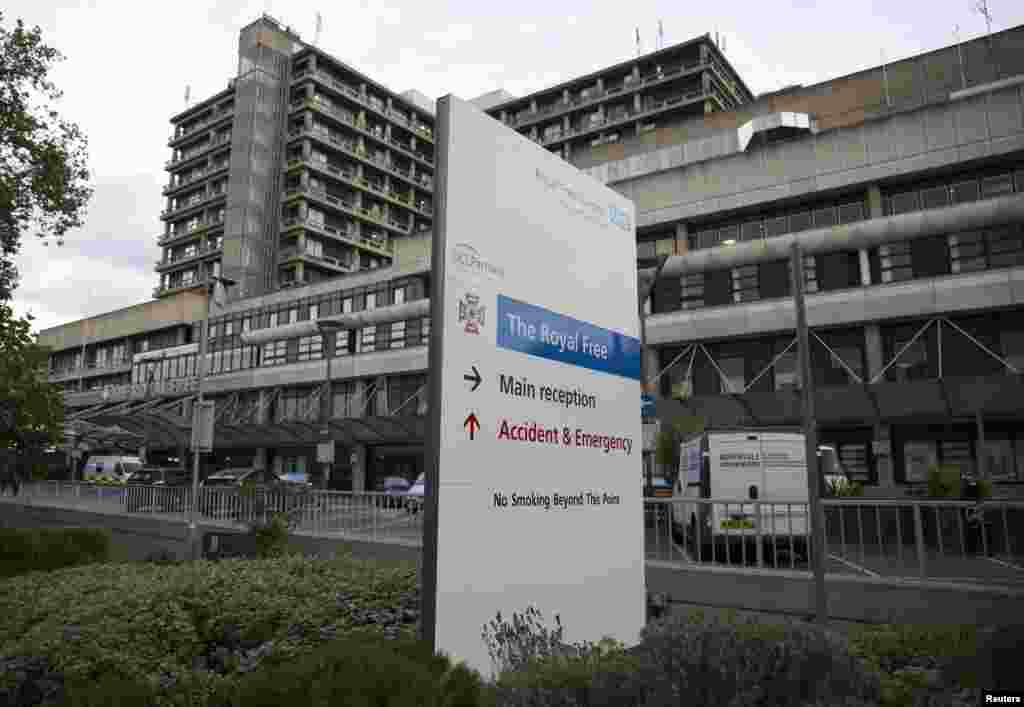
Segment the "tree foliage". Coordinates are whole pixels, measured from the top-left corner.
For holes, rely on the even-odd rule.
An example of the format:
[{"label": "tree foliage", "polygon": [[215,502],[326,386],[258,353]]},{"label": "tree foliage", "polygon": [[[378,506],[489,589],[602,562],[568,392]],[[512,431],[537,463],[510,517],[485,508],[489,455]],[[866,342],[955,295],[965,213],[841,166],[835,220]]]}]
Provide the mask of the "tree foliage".
[{"label": "tree foliage", "polygon": [[15,319],[12,307],[0,301],[0,449],[17,447],[22,449],[44,443],[56,444],[62,438],[64,407],[60,391],[47,380],[48,349],[37,344],[31,330],[31,314],[23,319]]},{"label": "tree foliage", "polygon": [[64,58],[57,50],[44,44],[40,28],[27,29],[20,18],[11,29],[5,27],[4,16],[0,11],[0,301],[8,301],[17,282],[17,271],[13,263],[24,235],[34,228],[40,238],[54,237],[60,245],[67,231],[81,225],[92,190],[88,183],[86,139],[78,126],[61,118],[54,105],[63,95],[48,77],[55,63]]}]

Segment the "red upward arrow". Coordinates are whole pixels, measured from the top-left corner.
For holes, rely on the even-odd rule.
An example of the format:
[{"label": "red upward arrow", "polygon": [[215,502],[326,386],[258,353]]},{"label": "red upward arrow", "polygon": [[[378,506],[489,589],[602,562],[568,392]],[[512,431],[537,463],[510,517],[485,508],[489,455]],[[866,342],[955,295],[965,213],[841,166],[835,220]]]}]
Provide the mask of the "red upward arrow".
[{"label": "red upward arrow", "polygon": [[474,440],[474,433],[480,428],[480,424],[474,412],[471,412],[464,422],[464,426],[469,430],[470,441]]}]

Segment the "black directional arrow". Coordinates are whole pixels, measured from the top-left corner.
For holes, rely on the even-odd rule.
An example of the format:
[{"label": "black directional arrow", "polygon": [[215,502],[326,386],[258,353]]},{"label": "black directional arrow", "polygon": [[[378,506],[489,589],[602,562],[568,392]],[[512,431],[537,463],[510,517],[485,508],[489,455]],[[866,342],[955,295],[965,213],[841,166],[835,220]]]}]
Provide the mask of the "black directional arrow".
[{"label": "black directional arrow", "polygon": [[473,372],[473,376],[468,374],[464,375],[464,380],[475,383],[470,390],[473,392],[481,385],[482,379],[475,365],[471,366]]}]

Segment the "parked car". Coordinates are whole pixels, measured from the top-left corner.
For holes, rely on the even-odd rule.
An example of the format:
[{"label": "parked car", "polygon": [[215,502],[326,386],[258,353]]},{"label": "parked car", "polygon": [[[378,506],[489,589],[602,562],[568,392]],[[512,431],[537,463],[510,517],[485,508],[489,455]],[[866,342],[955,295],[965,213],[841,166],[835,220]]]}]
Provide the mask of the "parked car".
[{"label": "parked car", "polygon": [[309,482],[284,480],[269,469],[256,469],[249,467],[235,467],[221,470],[210,475],[202,484],[205,490],[200,501],[200,512],[210,515],[239,514],[245,509],[239,498],[238,492],[245,488],[255,489],[255,494],[252,498],[256,508],[272,508],[276,510],[292,511],[298,508],[308,507],[315,499],[312,486]]},{"label": "parked car", "polygon": [[405,506],[406,510],[414,514],[423,510],[425,501],[425,473],[421,473],[405,493]]},{"label": "parked car", "polygon": [[93,455],[89,457],[83,469],[82,480],[88,482],[111,481],[123,483],[133,474],[143,467],[143,462],[139,457],[129,456]]},{"label": "parked car", "polygon": [[410,487],[410,483],[405,477],[385,477],[378,485],[377,492],[383,492],[383,496],[377,496],[376,500],[378,507],[388,509],[401,508],[406,493]]},{"label": "parked car", "polygon": [[189,471],[176,467],[160,467],[152,466],[142,468],[132,474],[128,481],[124,496],[125,509],[129,512],[148,511],[171,512],[180,512],[187,508],[192,479]]}]

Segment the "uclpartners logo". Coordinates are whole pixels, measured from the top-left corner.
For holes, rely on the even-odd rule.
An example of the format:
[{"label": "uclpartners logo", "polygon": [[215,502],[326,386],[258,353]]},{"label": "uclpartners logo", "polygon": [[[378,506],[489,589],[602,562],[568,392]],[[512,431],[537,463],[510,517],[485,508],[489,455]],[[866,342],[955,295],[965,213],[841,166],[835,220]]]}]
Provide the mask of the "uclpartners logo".
[{"label": "uclpartners logo", "polygon": [[606,210],[598,204],[589,200],[581,193],[560,180],[545,173],[540,168],[535,168],[535,175],[539,182],[547,189],[557,194],[562,205],[569,211],[580,216],[593,223],[603,226],[614,225],[627,232],[631,231],[632,227],[628,212],[615,206],[608,206]]},{"label": "uclpartners logo", "polygon": [[455,264],[465,271],[486,275],[494,279],[503,279],[505,274],[504,268],[484,259],[474,247],[465,243],[458,243],[452,250],[452,259]]}]

